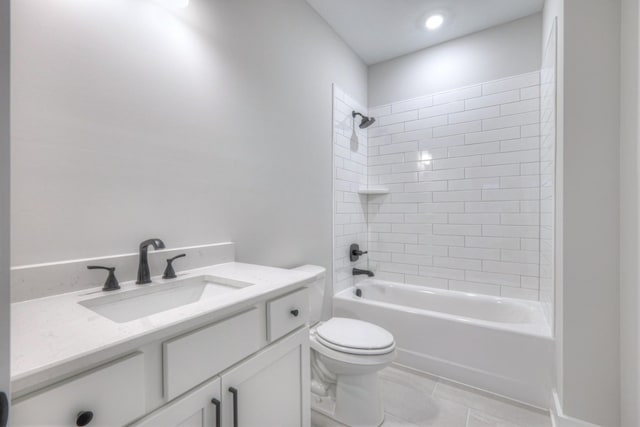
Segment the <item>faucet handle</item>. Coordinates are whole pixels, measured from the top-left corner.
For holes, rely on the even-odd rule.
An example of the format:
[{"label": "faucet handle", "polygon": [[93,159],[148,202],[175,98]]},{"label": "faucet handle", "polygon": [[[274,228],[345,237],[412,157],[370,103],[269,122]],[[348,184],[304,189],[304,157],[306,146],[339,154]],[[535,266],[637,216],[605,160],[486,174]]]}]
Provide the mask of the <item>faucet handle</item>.
[{"label": "faucet handle", "polygon": [[87,266],[87,269],[91,270],[98,269],[107,270],[109,273],[104,285],[102,289],[104,291],[110,291],[120,289],[119,283],[115,275],[115,267],[93,266]]},{"label": "faucet handle", "polygon": [[182,254],[175,256],[166,260],[167,264],[166,268],[162,277],[164,279],[172,279],[177,277],[172,265],[173,261],[179,258],[186,257],[186,254]]}]

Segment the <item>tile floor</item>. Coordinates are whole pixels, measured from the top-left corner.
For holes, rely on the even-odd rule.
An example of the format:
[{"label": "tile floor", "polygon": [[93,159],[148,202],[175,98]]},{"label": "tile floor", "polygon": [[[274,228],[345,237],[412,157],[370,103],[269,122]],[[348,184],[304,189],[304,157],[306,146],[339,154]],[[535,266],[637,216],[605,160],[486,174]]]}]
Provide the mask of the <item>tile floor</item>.
[{"label": "tile floor", "polygon": [[[514,402],[455,383],[396,367],[389,367],[380,372],[380,376],[382,384],[386,415],[383,427],[538,427],[551,427],[551,422],[548,414]],[[312,412],[312,427],[341,427],[341,425],[316,412]]]}]

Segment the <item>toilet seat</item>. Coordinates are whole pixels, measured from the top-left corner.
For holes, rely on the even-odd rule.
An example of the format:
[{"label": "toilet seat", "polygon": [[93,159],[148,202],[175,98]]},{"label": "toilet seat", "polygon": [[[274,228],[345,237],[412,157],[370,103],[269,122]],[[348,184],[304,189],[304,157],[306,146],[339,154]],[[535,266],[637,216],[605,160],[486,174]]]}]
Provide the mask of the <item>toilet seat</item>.
[{"label": "toilet seat", "polygon": [[319,343],[338,352],[356,355],[382,355],[390,353],[395,350],[395,343],[392,334],[380,327],[360,320],[335,317],[319,325],[315,330],[315,335]]}]

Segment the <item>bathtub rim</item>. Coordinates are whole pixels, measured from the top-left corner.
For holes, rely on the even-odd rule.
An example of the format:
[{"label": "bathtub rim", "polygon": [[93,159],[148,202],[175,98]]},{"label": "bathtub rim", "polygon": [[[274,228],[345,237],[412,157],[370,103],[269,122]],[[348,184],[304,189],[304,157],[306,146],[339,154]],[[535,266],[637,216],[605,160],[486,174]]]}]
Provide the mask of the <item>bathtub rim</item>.
[{"label": "bathtub rim", "polygon": [[[377,279],[365,279],[335,294],[334,298],[351,301],[357,304],[369,304],[383,308],[401,311],[417,315],[424,315],[467,325],[472,324],[495,330],[549,339],[554,340],[552,330],[547,321],[540,301],[523,300],[514,298],[502,297],[423,286],[408,284]],[[381,285],[414,291],[427,290],[436,294],[469,297],[492,301],[506,301],[532,309],[533,322],[525,323],[513,323],[493,321],[451,314],[427,309],[423,309],[387,302],[377,301],[356,296],[355,292],[356,288],[365,288],[370,285]]]}]

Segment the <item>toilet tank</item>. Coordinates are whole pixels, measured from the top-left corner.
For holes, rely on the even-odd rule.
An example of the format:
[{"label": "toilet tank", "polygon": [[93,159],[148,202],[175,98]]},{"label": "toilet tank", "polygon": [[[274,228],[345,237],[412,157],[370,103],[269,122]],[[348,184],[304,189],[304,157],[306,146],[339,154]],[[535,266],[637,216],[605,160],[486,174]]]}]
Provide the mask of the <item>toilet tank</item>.
[{"label": "toilet tank", "polygon": [[303,271],[314,275],[313,281],[308,285],[309,293],[309,307],[310,313],[309,320],[311,326],[323,319],[323,313],[325,292],[326,270],[324,267],[312,265],[304,265],[293,269],[297,271]]}]

